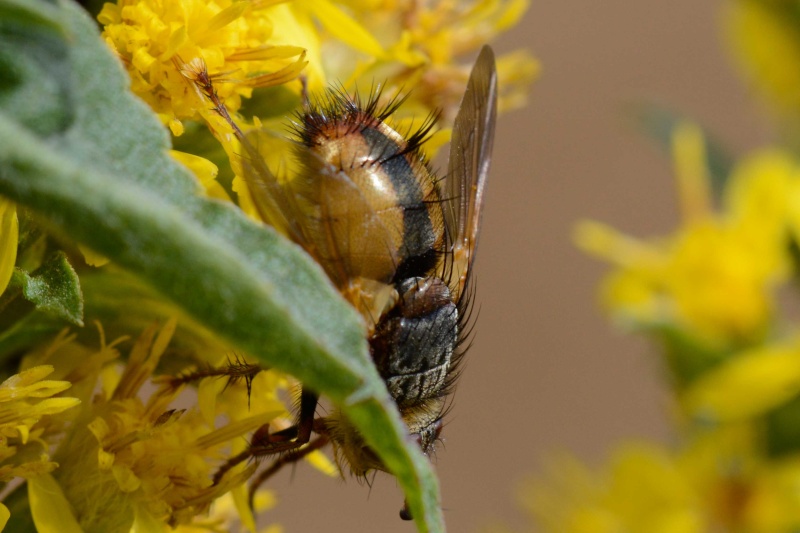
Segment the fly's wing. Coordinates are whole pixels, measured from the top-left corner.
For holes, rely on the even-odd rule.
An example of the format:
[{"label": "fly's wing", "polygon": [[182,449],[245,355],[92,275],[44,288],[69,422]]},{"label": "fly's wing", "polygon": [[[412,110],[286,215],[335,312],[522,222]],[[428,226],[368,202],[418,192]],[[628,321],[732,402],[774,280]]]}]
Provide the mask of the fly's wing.
[{"label": "fly's wing", "polygon": [[494,55],[490,47],[484,45],[471,72],[467,87],[454,123],[446,182],[444,186],[444,198],[443,209],[448,240],[449,260],[445,262],[443,277],[448,280],[457,299],[463,294],[474,259],[485,186],[489,169],[494,136],[497,102],[497,79]]},{"label": "fly's wing", "polygon": [[289,139],[283,139],[264,130],[254,130],[247,133],[241,141],[243,153],[242,160],[243,176],[253,203],[261,219],[305,248],[309,251],[303,229],[303,221],[306,217],[297,200],[286,187],[286,180],[279,180],[276,174],[271,170],[269,162],[273,168],[286,162],[273,159],[292,149]]},{"label": "fly's wing", "polygon": [[[266,131],[257,130],[248,133],[242,142],[244,153],[243,161],[244,177],[256,208],[261,218],[299,244],[321,264],[332,281],[341,289],[345,289],[354,279],[363,278],[383,283],[390,281],[399,260],[396,247],[392,245],[391,232],[372,208],[361,190],[345,173],[321,160],[319,156],[306,146],[286,139],[278,138]],[[268,161],[275,167],[275,152],[286,154],[288,148],[294,153],[297,161],[281,163],[291,169],[292,179],[281,179],[270,168]],[[401,232],[403,228],[396,228],[394,233]]]}]

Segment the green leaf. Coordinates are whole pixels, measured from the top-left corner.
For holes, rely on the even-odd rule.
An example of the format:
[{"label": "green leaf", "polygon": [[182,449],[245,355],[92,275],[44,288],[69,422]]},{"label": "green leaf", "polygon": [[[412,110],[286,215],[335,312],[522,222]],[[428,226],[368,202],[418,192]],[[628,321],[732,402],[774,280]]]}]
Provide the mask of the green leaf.
[{"label": "green leaf", "polygon": [[[0,88],[0,193],[36,212],[54,228],[97,251],[145,281],[211,331],[270,366],[286,371],[339,404],[403,486],[420,531],[444,531],[436,480],[424,455],[407,436],[396,408],[371,361],[359,316],[339,295],[319,267],[297,247],[268,228],[252,223],[236,207],[200,197],[200,187],[190,174],[169,157],[167,133],[150,111],[130,94],[122,68],[99,38],[94,23],[70,3],[59,2],[57,7],[39,3],[29,25],[0,24],[0,48],[5,66],[19,73],[19,80]],[[30,91],[31,109],[43,109],[37,119],[49,124],[42,128],[31,119],[33,111],[20,113],[6,105],[21,100],[20,90]],[[64,24],[60,31],[50,23],[55,19]]]},{"label": "green leaf", "polygon": [[63,252],[59,252],[31,275],[21,269],[16,269],[12,278],[12,285],[21,286],[23,297],[36,305],[37,310],[56,316],[78,326],[83,326],[83,301],[79,279]]}]

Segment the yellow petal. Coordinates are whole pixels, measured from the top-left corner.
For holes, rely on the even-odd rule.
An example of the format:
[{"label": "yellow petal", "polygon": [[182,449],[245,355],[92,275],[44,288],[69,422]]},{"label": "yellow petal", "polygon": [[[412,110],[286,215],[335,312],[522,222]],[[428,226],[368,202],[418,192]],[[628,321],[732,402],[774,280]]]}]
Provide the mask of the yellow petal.
[{"label": "yellow petal", "polygon": [[39,365],[22,371],[8,378],[0,384],[0,388],[16,389],[25,387],[42,379],[54,371],[54,367],[51,365]]},{"label": "yellow petal", "polygon": [[226,380],[216,377],[201,379],[197,389],[197,397],[198,407],[205,422],[213,427],[216,416],[216,411],[217,399],[227,385]]},{"label": "yellow petal", "polygon": [[529,7],[529,0],[511,0],[505,7],[501,14],[496,20],[494,25],[496,30],[502,32],[507,30],[516,25],[521,19]]},{"label": "yellow petal", "polygon": [[169,531],[174,531],[161,519],[153,515],[145,505],[134,505],[134,521],[130,533],[166,533]]},{"label": "yellow petal", "polygon": [[121,491],[127,493],[135,492],[141,485],[141,481],[139,478],[129,467],[122,464],[117,463],[112,466],[112,473]]},{"label": "yellow petal", "polygon": [[378,41],[360,24],[333,4],[327,0],[315,0],[313,10],[320,23],[334,36],[355,49],[366,53],[376,58],[383,56],[384,50]]},{"label": "yellow petal", "polygon": [[241,16],[244,12],[250,6],[249,2],[237,2],[219,12],[208,22],[207,31],[209,33],[213,33],[223,28]]},{"label": "yellow petal", "polygon": [[753,350],[737,356],[695,381],[682,397],[682,405],[691,416],[716,422],[728,421],[756,416],[787,401],[800,393],[800,351],[795,347],[776,347],[772,346]]},{"label": "yellow petal", "polygon": [[276,410],[250,416],[240,420],[232,422],[197,439],[196,445],[200,448],[206,448],[224,443],[243,434],[256,429],[269,422],[282,414],[283,411]]},{"label": "yellow petal", "polygon": [[255,88],[263,88],[281,85],[297,78],[308,64],[305,51],[303,51],[297,60],[286,66],[276,71],[246,78],[245,83],[249,86]]},{"label": "yellow petal", "polygon": [[8,508],[4,504],[0,503],[0,531],[3,531],[10,517],[10,512]]},{"label": "yellow petal", "polygon": [[110,24],[119,23],[121,20],[120,5],[109,3],[105,3],[97,17],[98,22],[105,27]]},{"label": "yellow petal", "polygon": [[[230,492],[236,509],[243,526],[246,531],[252,532],[256,532],[256,525],[254,513],[253,514],[254,509],[249,506],[248,489],[245,484],[235,486]],[[261,493],[259,492],[256,496],[257,496]]]},{"label": "yellow petal", "polygon": [[159,332],[155,340],[151,349],[151,358],[160,359],[167,347],[177,327],[177,320],[172,316],[164,325]]},{"label": "yellow petal", "polygon": [[103,266],[109,262],[107,258],[101,255],[82,245],[77,245],[80,251],[84,257],[85,262],[90,266],[99,267]]},{"label": "yellow petal", "polygon": [[111,469],[113,467],[115,460],[115,454],[108,452],[101,448],[98,448],[98,469],[103,471]]},{"label": "yellow petal", "polygon": [[758,2],[738,0],[724,3],[726,9],[723,27],[731,50],[742,72],[751,84],[779,110],[785,110],[796,114],[800,108],[800,70],[795,67],[800,61],[800,46],[798,42],[796,26],[793,17],[782,17],[783,7],[777,8],[773,6],[784,2]]},{"label": "yellow petal", "polygon": [[27,442],[30,434],[28,426],[22,425],[20,425],[16,427],[16,428],[19,434],[22,444],[28,443]]},{"label": "yellow petal", "polygon": [[80,404],[81,402],[78,398],[66,397],[61,397],[57,398],[51,398],[43,400],[36,405],[33,410],[36,416],[50,415],[62,412]]},{"label": "yellow petal", "polygon": [[650,264],[659,262],[660,258],[655,249],[638,240],[623,234],[607,225],[592,221],[579,221],[575,227],[573,235],[573,240],[578,247],[600,259],[622,266]]},{"label": "yellow petal", "polygon": [[710,181],[707,170],[705,142],[700,128],[692,123],[685,122],[677,125],[673,133],[673,159],[675,163],[675,172],[678,182],[678,188],[684,220],[690,220],[706,216],[710,213],[711,205],[709,185]]},{"label": "yellow petal", "polygon": [[287,45],[261,45],[263,46],[252,48],[246,48],[235,52],[226,56],[227,61],[263,61],[275,59],[288,59],[288,58],[301,55],[305,51],[302,47]]},{"label": "yellow petal", "polygon": [[205,158],[192,154],[175,150],[171,150],[170,155],[179,162],[185,166],[196,176],[208,193],[211,184],[216,184],[216,178],[219,171],[217,165]]},{"label": "yellow petal", "polygon": [[28,480],[28,495],[31,512],[36,529],[38,533],[84,533],[75,517],[71,506],[65,497],[59,485],[51,475],[45,474]]},{"label": "yellow petal", "polygon": [[306,458],[307,461],[318,470],[327,475],[333,477],[339,477],[340,473],[338,468],[325,454],[318,450],[309,454]]},{"label": "yellow petal", "polygon": [[260,218],[246,181],[242,178],[238,176],[235,176],[232,183],[232,190],[237,193],[239,206],[242,211],[252,219],[259,222],[263,222]]},{"label": "yellow petal", "polygon": [[18,228],[18,222],[15,205],[7,200],[0,198],[0,293],[4,292],[11,278],[16,259],[19,233]]}]

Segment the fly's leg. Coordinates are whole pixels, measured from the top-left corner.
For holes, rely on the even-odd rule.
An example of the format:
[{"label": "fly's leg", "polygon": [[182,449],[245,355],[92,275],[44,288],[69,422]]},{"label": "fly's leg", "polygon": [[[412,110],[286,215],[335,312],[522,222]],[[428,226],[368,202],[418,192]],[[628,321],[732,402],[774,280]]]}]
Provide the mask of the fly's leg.
[{"label": "fly's leg", "polygon": [[404,500],[404,504],[402,508],[399,513],[400,518],[405,521],[409,521],[414,519],[410,511],[407,500]]},{"label": "fly's leg", "polygon": [[269,433],[269,425],[262,426],[254,434],[250,444],[245,450],[226,461],[214,475],[213,481],[216,485],[227,472],[237,465],[252,458],[258,458],[270,455],[295,451],[309,442],[315,425],[315,415],[318,398],[317,394],[303,387],[301,394],[300,407],[297,424],[283,430],[273,433]]},{"label": "fly's leg", "polygon": [[248,499],[250,508],[253,508],[254,498],[256,492],[259,487],[286,465],[296,463],[311,453],[320,449],[327,445],[329,441],[329,437],[323,434],[312,440],[306,446],[288,452],[281,455],[265,470],[260,473],[252,483],[249,489]]},{"label": "fly's leg", "polygon": [[162,379],[165,386],[172,388],[177,388],[188,384],[197,382],[205,378],[212,377],[219,377],[226,378],[229,386],[244,380],[249,396],[253,379],[259,373],[268,369],[255,364],[248,363],[236,356],[233,360],[230,360],[226,366],[216,367],[209,367],[196,369],[182,373],[176,376],[166,377]]}]

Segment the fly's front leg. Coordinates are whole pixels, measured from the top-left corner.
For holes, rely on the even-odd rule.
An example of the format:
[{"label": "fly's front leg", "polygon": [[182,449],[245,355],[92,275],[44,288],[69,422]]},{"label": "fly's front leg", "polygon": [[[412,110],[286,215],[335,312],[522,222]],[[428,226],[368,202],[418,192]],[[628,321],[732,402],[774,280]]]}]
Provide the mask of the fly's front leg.
[{"label": "fly's front leg", "polygon": [[224,475],[235,466],[247,460],[296,450],[309,442],[314,426],[314,418],[318,401],[318,395],[304,387],[301,392],[300,409],[298,415],[298,422],[290,427],[274,433],[270,433],[268,425],[263,426],[255,432],[248,448],[226,461],[215,474],[213,480],[217,485]]},{"label": "fly's front leg", "polygon": [[249,489],[248,499],[250,508],[253,508],[254,498],[256,492],[259,487],[280,470],[283,466],[296,463],[310,454],[322,448],[328,444],[329,440],[328,436],[323,434],[312,440],[305,446],[280,455],[267,469],[261,472],[252,483]]}]

